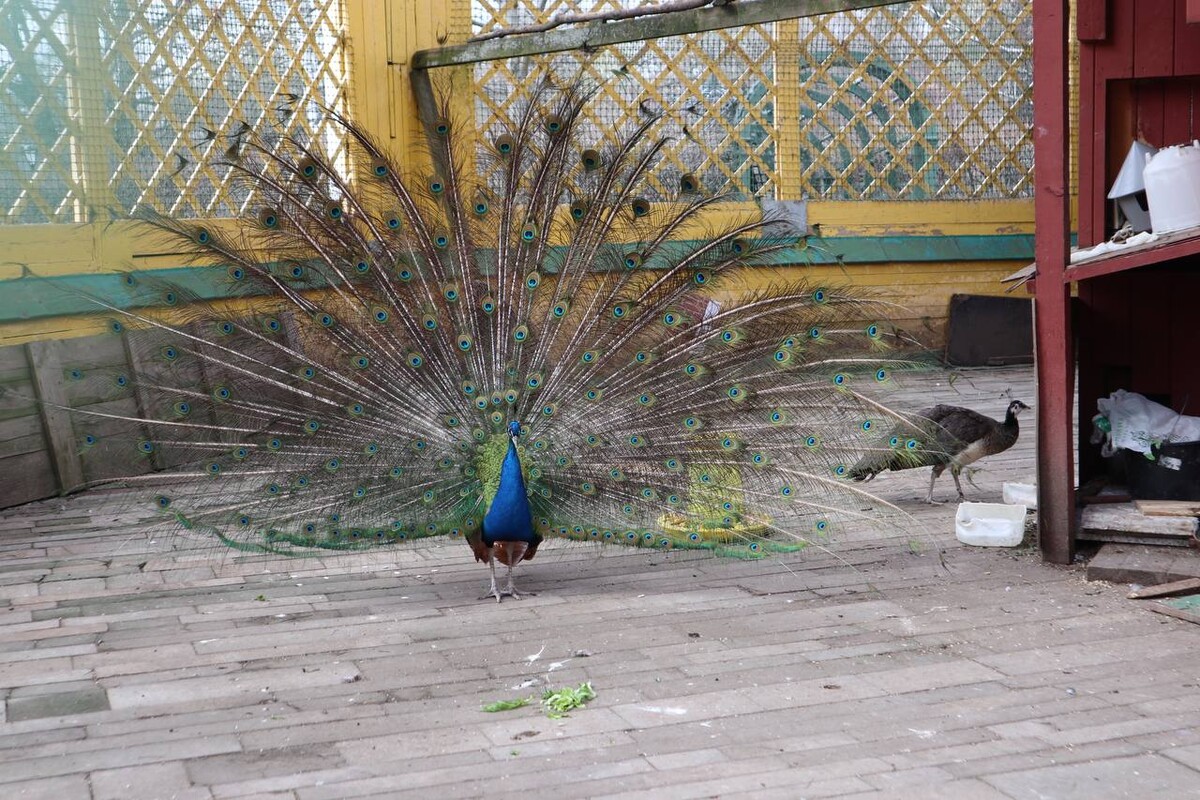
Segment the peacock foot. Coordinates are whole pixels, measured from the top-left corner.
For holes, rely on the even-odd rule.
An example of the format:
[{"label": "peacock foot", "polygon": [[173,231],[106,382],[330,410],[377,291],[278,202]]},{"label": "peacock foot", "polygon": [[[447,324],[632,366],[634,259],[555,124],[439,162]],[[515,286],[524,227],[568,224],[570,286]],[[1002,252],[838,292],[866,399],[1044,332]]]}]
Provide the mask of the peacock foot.
[{"label": "peacock foot", "polygon": [[478,598],[480,600],[487,600],[495,598],[496,602],[500,603],[503,597],[510,597],[516,600],[520,600],[523,598],[517,592],[511,583],[502,590],[493,582],[486,594]]}]

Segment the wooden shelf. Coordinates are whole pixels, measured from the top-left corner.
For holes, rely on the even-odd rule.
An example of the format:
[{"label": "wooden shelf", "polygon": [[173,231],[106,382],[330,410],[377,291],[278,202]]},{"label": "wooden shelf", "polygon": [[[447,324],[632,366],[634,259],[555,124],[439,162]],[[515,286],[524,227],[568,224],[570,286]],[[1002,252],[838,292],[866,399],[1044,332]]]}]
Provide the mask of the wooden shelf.
[{"label": "wooden shelf", "polygon": [[1165,235],[1143,245],[1133,245],[1071,264],[1064,272],[1064,282],[1078,281],[1127,270],[1153,265],[1172,260],[1200,254],[1200,228],[1192,228]]}]

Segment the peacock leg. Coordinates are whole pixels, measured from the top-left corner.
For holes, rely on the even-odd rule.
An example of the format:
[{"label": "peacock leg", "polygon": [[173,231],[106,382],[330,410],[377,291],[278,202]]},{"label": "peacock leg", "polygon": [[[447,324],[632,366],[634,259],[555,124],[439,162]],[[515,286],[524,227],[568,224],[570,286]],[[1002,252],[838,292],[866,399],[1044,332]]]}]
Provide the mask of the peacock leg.
[{"label": "peacock leg", "polygon": [[509,558],[507,564],[507,585],[504,594],[510,595],[513,599],[521,599],[515,588],[513,581],[513,574],[516,564],[522,560],[527,549],[527,545],[523,543],[515,543],[510,546]]},{"label": "peacock leg", "polygon": [[513,599],[520,600],[521,598],[514,587],[513,578],[514,564],[510,563],[507,567],[507,584],[503,594],[510,595]]},{"label": "peacock leg", "polygon": [[488,561],[490,569],[491,575],[490,587],[488,593],[478,599],[482,600],[494,597],[497,603],[501,602],[502,595],[497,586],[496,580],[495,559],[489,555]]}]

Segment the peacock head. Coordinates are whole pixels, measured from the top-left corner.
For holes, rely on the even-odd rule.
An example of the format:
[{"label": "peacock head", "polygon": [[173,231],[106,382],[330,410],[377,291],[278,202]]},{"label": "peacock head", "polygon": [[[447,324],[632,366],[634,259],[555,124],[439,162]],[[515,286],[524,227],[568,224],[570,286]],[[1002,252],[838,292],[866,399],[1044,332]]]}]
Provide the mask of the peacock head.
[{"label": "peacock head", "polygon": [[511,437],[515,438],[520,436],[521,425],[519,421],[514,420],[509,423],[508,429]]}]

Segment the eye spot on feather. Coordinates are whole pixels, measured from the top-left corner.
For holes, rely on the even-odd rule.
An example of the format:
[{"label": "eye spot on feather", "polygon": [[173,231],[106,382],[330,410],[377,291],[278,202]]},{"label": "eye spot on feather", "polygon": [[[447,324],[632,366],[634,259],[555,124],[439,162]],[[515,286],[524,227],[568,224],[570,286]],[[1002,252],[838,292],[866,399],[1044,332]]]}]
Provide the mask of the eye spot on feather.
[{"label": "eye spot on feather", "polygon": [[805,447],[811,450],[818,448],[820,444],[820,440],[817,436],[811,435],[805,438]]}]

